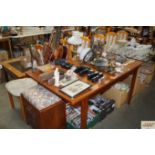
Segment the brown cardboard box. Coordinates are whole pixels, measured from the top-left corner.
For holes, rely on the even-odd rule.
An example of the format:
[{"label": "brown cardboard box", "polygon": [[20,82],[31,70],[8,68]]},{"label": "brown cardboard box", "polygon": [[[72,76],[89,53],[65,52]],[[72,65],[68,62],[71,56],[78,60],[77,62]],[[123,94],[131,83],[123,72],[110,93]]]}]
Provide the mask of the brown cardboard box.
[{"label": "brown cardboard box", "polygon": [[154,74],[154,64],[147,64],[141,67],[138,75],[142,82],[143,79],[144,83],[149,84],[150,84],[151,80],[152,81]]},{"label": "brown cardboard box", "polygon": [[[133,93],[133,97],[134,96],[139,93],[143,91],[146,87],[146,85],[143,81],[142,83],[139,78],[137,77],[139,76],[137,76],[134,89]],[[129,76],[128,78],[123,81],[125,83],[129,85],[130,87],[132,76]]]},{"label": "brown cardboard box", "polygon": [[133,96],[136,95],[141,92],[146,88],[146,84],[139,79],[141,78],[137,78],[136,80],[135,87],[133,92]]},{"label": "brown cardboard box", "polygon": [[[152,81],[154,74],[154,65],[149,64],[149,66],[147,66],[147,68],[144,66],[141,67],[138,71],[136,79],[135,86],[133,94],[133,96],[143,91],[148,85]],[[131,83],[132,76],[129,76],[128,78],[123,81],[124,82],[130,85]]]},{"label": "brown cardboard box", "polygon": [[114,99],[116,103],[116,107],[119,108],[123,105],[124,105],[127,100],[128,96],[128,92],[126,91],[116,89],[118,88],[112,87],[104,93],[103,92],[103,96],[110,99]]},{"label": "brown cardboard box", "polygon": [[[144,72],[144,68],[146,67],[143,66],[139,69],[137,75],[136,79],[135,86],[133,93],[133,96],[143,91],[148,85],[151,81],[154,75],[154,66],[150,65],[151,66],[147,68],[147,69],[151,70],[147,72],[145,69],[146,72]],[[123,105],[124,105],[127,100],[128,96],[128,92],[121,90],[116,89],[115,87],[111,87],[110,89],[106,91],[103,95],[104,96],[110,99],[114,99],[116,102],[116,107],[119,108]],[[125,83],[129,85],[130,87],[132,76],[129,76],[128,78],[123,81]]]}]

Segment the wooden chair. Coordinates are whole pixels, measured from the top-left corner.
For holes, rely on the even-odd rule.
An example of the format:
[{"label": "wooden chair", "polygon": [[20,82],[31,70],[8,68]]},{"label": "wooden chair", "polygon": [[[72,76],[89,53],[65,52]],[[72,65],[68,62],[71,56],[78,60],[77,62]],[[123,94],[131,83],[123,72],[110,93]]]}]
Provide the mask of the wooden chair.
[{"label": "wooden chair", "polygon": [[106,35],[106,43],[105,48],[107,49],[115,45],[117,37],[117,34],[114,32],[108,32]]},{"label": "wooden chair", "polygon": [[90,45],[90,41],[89,37],[86,36],[82,36],[81,38],[84,43],[84,45],[88,44],[89,47]]},{"label": "wooden chair", "polygon": [[98,33],[106,35],[105,34],[112,31],[112,27],[110,26],[100,26],[95,28],[97,29],[95,30],[97,34]]},{"label": "wooden chair", "polygon": [[97,34],[104,34],[104,36],[107,32],[107,27],[105,26],[98,26],[100,27],[96,27],[95,32]]},{"label": "wooden chair", "polygon": [[43,45],[39,44],[36,44],[35,47],[38,51],[39,48],[40,50],[43,49]]},{"label": "wooden chair", "polygon": [[117,40],[127,40],[128,36],[128,32],[124,31],[125,30],[121,30],[117,32]]},{"label": "wooden chair", "polygon": [[94,39],[100,40],[102,43],[102,41],[105,42],[105,36],[102,34],[95,34],[94,37]]},{"label": "wooden chair", "polygon": [[73,45],[68,45],[67,48],[67,58],[65,58],[69,61],[67,62],[72,62],[73,60],[73,52],[74,48]]},{"label": "wooden chair", "polygon": [[64,50],[62,55],[66,54],[64,55],[66,56],[61,56],[64,58],[69,61],[72,61],[73,51],[73,45],[68,44],[67,40],[68,39],[64,38],[63,39],[62,38],[60,42],[64,48],[65,46],[66,48],[66,53]]},{"label": "wooden chair", "polygon": [[107,26],[107,32],[111,32],[112,30],[112,26]]},{"label": "wooden chair", "polygon": [[[67,51],[67,58],[65,58],[69,61],[67,62],[73,62],[74,61],[73,58],[74,54],[74,50],[75,46],[68,43],[68,42],[66,43]],[[85,36],[81,36],[82,41],[85,43],[85,46],[87,42],[89,46],[90,45],[90,41],[89,37]]]}]

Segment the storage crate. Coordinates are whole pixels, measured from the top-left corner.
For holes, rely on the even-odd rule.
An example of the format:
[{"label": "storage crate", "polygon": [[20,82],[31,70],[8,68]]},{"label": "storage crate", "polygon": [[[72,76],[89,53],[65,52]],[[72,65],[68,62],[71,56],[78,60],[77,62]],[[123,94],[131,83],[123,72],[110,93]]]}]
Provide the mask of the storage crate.
[{"label": "storage crate", "polygon": [[[90,129],[88,128],[93,128],[100,120],[100,116],[98,114],[92,121],[87,124],[87,128]],[[67,129],[78,129],[74,126],[72,126],[74,125],[70,122],[67,122]]]},{"label": "storage crate", "polygon": [[[115,102],[112,100],[106,99],[104,98],[103,100],[103,96],[99,95],[97,95],[97,96],[89,100],[89,106],[87,116],[87,128],[91,128],[96,125],[96,124],[104,119],[107,115],[113,111],[115,106]],[[67,121],[67,128],[72,128],[70,129],[76,128],[76,129],[80,128],[81,121],[80,108],[77,108],[71,107],[68,103],[66,107]],[[102,103],[100,102],[102,99]]]}]

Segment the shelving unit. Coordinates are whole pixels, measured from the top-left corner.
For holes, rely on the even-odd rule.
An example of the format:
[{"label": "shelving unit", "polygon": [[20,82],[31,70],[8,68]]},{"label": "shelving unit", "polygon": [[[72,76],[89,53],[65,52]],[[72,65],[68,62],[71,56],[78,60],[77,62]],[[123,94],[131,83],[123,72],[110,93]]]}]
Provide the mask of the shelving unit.
[{"label": "shelving unit", "polygon": [[0,45],[9,52],[8,53],[9,58],[13,58],[14,56],[12,45],[12,40],[15,39],[20,39],[28,37],[33,37],[38,36],[47,35],[51,33],[51,30],[41,29],[42,30],[32,31],[23,31],[23,33],[16,36],[0,37]]}]

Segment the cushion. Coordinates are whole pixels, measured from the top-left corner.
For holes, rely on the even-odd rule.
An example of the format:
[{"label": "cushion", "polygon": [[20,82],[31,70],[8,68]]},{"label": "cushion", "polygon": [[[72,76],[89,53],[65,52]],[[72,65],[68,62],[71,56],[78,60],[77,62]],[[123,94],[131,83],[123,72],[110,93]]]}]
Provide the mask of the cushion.
[{"label": "cushion", "polygon": [[24,91],[23,94],[24,98],[31,104],[39,110],[41,110],[48,107],[48,106],[53,105],[58,102],[61,101],[61,98],[60,98],[56,95],[51,92],[43,87],[39,85],[32,87],[28,90]]},{"label": "cushion", "polygon": [[7,82],[5,86],[8,92],[14,96],[15,96],[19,97],[21,94],[21,93],[30,88],[37,85],[37,82],[30,78],[24,78],[22,79],[13,80],[8,82]]}]

